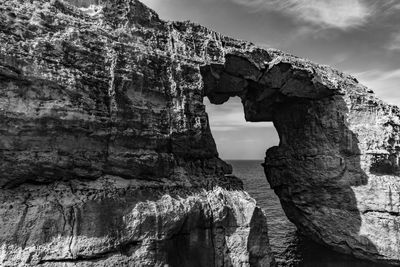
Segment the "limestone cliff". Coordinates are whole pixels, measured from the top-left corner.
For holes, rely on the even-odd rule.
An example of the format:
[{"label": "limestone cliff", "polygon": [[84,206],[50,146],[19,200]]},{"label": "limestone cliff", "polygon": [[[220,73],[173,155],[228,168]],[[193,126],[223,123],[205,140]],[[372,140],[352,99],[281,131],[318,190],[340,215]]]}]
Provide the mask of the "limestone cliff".
[{"label": "limestone cliff", "polygon": [[241,96],[247,121],[273,121],[280,137],[280,145],[268,150],[265,161],[265,171],[269,182],[277,194],[288,217],[307,236],[334,249],[360,257],[396,264],[400,264],[399,198],[399,109],[384,103],[352,76],[278,51],[260,49],[252,44],[231,39],[197,25],[186,22],[162,22],[155,13],[134,0],[100,1],[1,1],[0,91],[0,188],[0,261],[3,265],[30,264],[84,266],[118,264],[148,266],[167,264],[174,266],[242,265],[267,266],[271,261],[264,215],[243,190],[239,181],[228,175],[230,167],[219,159],[210,131],[202,100],[205,95],[215,104],[222,104],[232,96]]},{"label": "limestone cliff", "polygon": [[161,21],[155,13],[136,0],[115,1],[43,0],[31,1],[0,1],[0,259],[0,266],[266,266],[273,265],[268,239],[265,215],[243,189],[241,181],[229,175],[231,167],[219,159],[209,126],[203,103],[202,77],[199,66],[211,61],[224,62],[224,46],[237,50],[246,49],[247,44],[225,38],[202,27],[188,23],[168,23]]}]

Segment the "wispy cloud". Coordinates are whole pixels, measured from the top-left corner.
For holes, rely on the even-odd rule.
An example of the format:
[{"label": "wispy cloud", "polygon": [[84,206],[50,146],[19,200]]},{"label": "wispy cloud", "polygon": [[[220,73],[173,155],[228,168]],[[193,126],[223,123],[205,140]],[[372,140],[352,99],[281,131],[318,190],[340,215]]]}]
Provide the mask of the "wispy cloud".
[{"label": "wispy cloud", "polygon": [[400,2],[397,0],[385,0],[387,1],[383,1],[379,2],[382,7],[384,11],[384,12],[389,13],[397,13],[400,8]]},{"label": "wispy cloud", "polygon": [[398,32],[393,34],[391,39],[389,43],[387,44],[386,48],[390,50],[396,50],[400,51],[400,32]]},{"label": "wispy cloud", "polygon": [[391,71],[379,70],[373,70],[362,72],[352,74],[358,78],[360,82],[374,90],[377,96],[389,103],[397,105],[400,105],[400,69],[389,70]]},{"label": "wispy cloud", "polygon": [[204,101],[209,118],[210,125],[213,131],[235,131],[247,128],[260,128],[273,127],[272,123],[266,122],[257,123],[251,122],[246,122],[244,115],[243,107],[241,103],[239,98],[235,98],[231,99],[226,103],[222,105],[217,105],[211,104],[207,98],[205,98]]},{"label": "wispy cloud", "polygon": [[400,79],[400,69],[395,69],[390,71],[378,70],[371,70],[363,72],[354,73],[353,75],[364,80],[380,82],[385,81],[392,79]]},{"label": "wispy cloud", "polygon": [[294,18],[295,20],[310,24],[320,28],[336,28],[346,30],[360,26],[367,22],[368,18],[373,14],[373,8],[364,0],[230,0],[236,3],[246,6],[255,10],[270,10],[277,11]]}]

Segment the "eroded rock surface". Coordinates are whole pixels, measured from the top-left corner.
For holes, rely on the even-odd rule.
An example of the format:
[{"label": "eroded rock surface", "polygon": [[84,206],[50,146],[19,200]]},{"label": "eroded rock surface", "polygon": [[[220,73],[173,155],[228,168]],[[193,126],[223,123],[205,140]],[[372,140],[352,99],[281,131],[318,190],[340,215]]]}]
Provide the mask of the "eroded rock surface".
[{"label": "eroded rock surface", "polygon": [[56,183],[50,186],[21,186],[18,190],[4,191],[1,197],[1,239],[2,243],[0,259],[3,266],[163,266],[167,264],[171,266],[238,266],[254,264],[254,266],[269,266],[271,262],[265,216],[256,205],[255,201],[240,189],[232,191],[216,186],[211,189],[203,188],[191,188],[158,182],[142,182],[107,176],[92,182],[84,182],[72,181],[68,184]]},{"label": "eroded rock surface", "polygon": [[203,101],[202,79],[199,66],[209,61],[224,62],[223,41],[226,46],[239,50],[248,45],[221,36],[200,26],[187,23],[165,23],[155,13],[137,1],[58,1],[27,1],[0,1],[0,253],[0,266],[269,266],[274,264],[268,242],[266,217],[244,190],[241,181],[229,175],[231,167],[219,158],[210,131]]},{"label": "eroded rock surface", "polygon": [[[164,22],[153,12],[136,1],[1,1],[0,127],[1,237],[0,262],[6,265],[20,264],[69,265],[111,264],[174,265],[212,262],[217,266],[241,265],[266,266],[271,262],[267,241],[265,218],[235,178],[227,176],[231,168],[219,159],[210,131],[202,99],[206,95],[212,103],[221,104],[233,96],[241,96],[247,121],[273,121],[280,137],[280,145],[268,150],[265,161],[266,176],[277,194],[288,217],[307,236],[336,250],[364,258],[400,264],[399,227],[399,109],[384,103],[354,78],[335,70],[274,50],[264,50],[249,43],[231,39],[197,25],[186,22]],[[182,248],[182,255],[172,251],[167,248]]]},{"label": "eroded rock surface", "polygon": [[260,55],[259,51],[228,55],[224,64],[210,64],[201,68],[205,81],[205,92],[213,104],[222,104],[232,96],[241,96],[247,121],[273,121],[280,138],[279,146],[268,149],[265,160],[265,172],[271,186],[279,197],[286,214],[304,235],[335,250],[371,260],[396,264],[400,263],[399,201],[400,197],[399,163],[399,136],[400,110],[377,99],[372,91],[358,83],[355,78],[325,66],[318,65],[311,62],[275,51],[270,50],[267,55]]}]

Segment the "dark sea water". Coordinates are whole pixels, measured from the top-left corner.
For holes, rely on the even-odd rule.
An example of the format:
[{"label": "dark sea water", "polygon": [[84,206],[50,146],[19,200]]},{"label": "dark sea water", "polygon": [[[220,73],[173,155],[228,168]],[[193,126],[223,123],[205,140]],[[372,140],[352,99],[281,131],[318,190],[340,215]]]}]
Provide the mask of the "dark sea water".
[{"label": "dark sea water", "polygon": [[382,265],[358,260],[352,257],[333,252],[300,236],[297,232],[295,227],[286,217],[281,207],[279,200],[269,185],[266,179],[261,165],[262,161],[228,161],[233,167],[234,176],[235,175],[243,180],[245,188],[253,198],[257,200],[258,204],[267,213],[269,231],[270,243],[277,262],[279,266],[327,267],[359,267],[363,266],[380,267],[386,266]]}]

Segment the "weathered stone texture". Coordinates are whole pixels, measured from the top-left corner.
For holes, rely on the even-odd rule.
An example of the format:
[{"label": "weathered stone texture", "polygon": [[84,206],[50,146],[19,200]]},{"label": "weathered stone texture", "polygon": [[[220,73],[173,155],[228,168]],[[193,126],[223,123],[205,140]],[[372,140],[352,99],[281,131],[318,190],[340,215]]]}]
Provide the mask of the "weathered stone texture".
[{"label": "weathered stone texture", "polygon": [[171,266],[248,266],[252,261],[262,266],[268,266],[271,262],[265,216],[248,194],[240,190],[227,190],[217,186],[212,189],[202,188],[190,188],[158,182],[142,182],[107,176],[92,182],[73,181],[69,184],[57,183],[47,186],[20,186],[18,190],[4,191],[1,197],[1,250],[0,259],[3,266],[163,266],[167,263]]},{"label": "weathered stone texture", "polygon": [[228,39],[222,41],[221,36],[200,26],[187,23],[167,23],[159,19],[157,15],[138,1],[58,1],[27,1],[14,0],[0,2],[0,266],[166,266],[268,266],[273,264],[267,233],[265,216],[243,189],[242,183],[235,177],[227,176],[232,168],[219,158],[209,127],[203,103],[202,78],[198,66],[209,60],[224,62],[222,45],[243,47],[247,44]]},{"label": "weathered stone texture", "polygon": [[[231,167],[219,159],[202,102],[205,95],[212,103],[221,104],[233,96],[241,96],[247,121],[273,121],[280,137],[280,145],[267,151],[264,165],[268,180],[280,199],[287,216],[307,236],[334,249],[360,257],[400,264],[399,239],[399,109],[384,103],[352,76],[275,50],[264,50],[249,43],[231,39],[189,22],[164,22],[152,11],[137,1],[20,1],[1,1],[0,30],[0,117],[0,182],[2,201],[0,261],[7,264],[84,265],[96,264],[105,266],[121,264],[157,265],[168,263],[174,265],[213,262],[215,266],[268,265],[271,261],[267,241],[265,217],[245,193],[237,179],[227,176]],[[183,254],[172,251],[167,248],[182,248]]]},{"label": "weathered stone texture", "polygon": [[[247,55],[235,54],[223,64],[209,65],[202,68],[202,72],[205,78],[205,92],[213,103],[220,104],[228,100],[232,95],[241,97],[247,121],[273,121],[280,138],[280,145],[267,150],[264,166],[268,181],[279,197],[287,216],[303,234],[338,251],[347,253],[362,258],[396,264],[400,264],[399,235],[399,201],[400,197],[399,184],[399,126],[400,110],[377,99],[372,91],[358,83],[355,78],[325,66],[320,65],[276,51],[270,50],[268,56],[258,57],[258,62]],[[235,77],[226,83],[226,74]],[[265,63],[260,65],[263,57]]]}]

